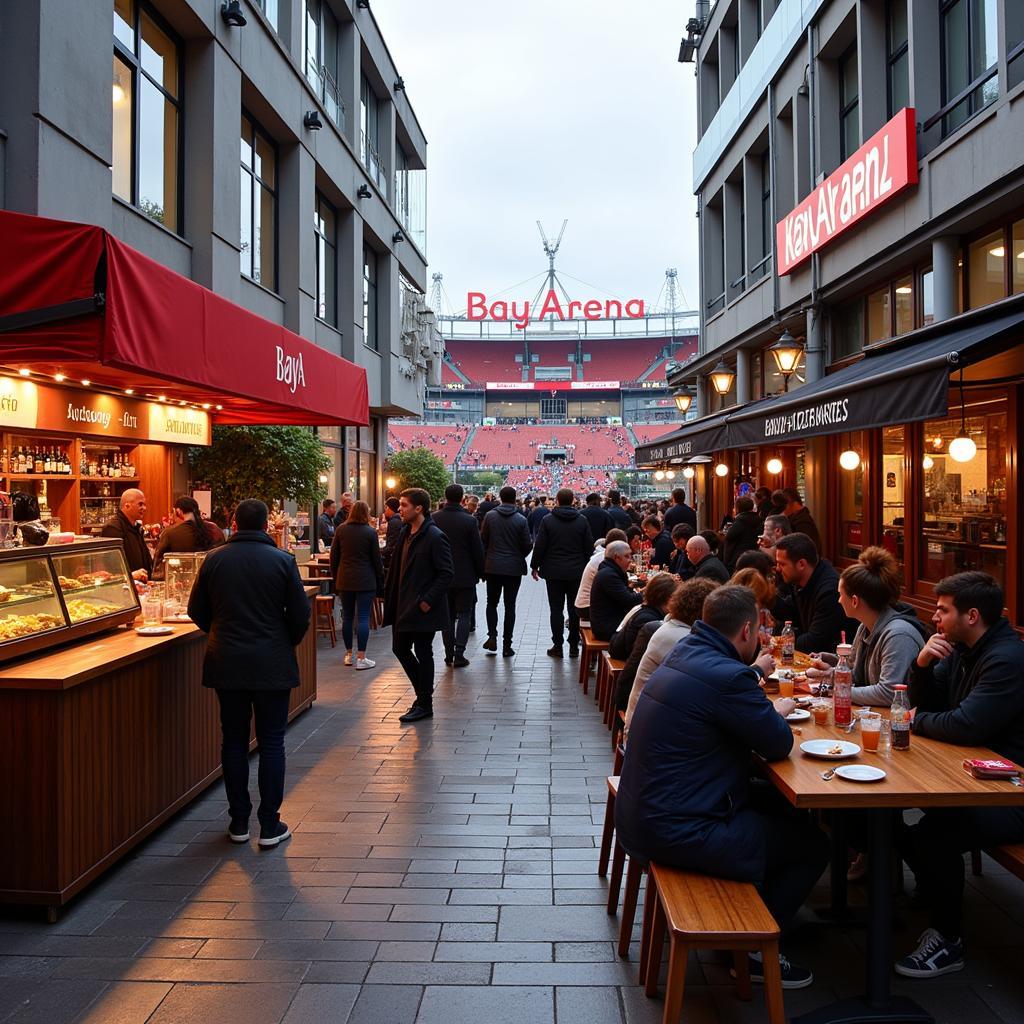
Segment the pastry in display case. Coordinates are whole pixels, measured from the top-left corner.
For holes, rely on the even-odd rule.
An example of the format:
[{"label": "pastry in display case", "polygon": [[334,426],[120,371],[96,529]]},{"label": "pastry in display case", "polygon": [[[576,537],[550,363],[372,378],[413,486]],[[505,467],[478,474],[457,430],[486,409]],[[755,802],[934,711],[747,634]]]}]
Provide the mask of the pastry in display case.
[{"label": "pastry in display case", "polygon": [[139,602],[120,541],[110,540],[5,550],[0,553],[0,662],[132,622],[139,612]]}]

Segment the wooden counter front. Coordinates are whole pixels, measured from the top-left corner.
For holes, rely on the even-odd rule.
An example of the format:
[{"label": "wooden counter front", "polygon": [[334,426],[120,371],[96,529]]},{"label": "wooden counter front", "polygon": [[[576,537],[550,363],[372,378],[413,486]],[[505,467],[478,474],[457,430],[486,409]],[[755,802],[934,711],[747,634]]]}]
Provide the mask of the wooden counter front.
[{"label": "wooden counter front", "polygon": [[[128,629],[0,669],[0,817],[18,831],[18,841],[0,844],[0,902],[46,905],[54,918],[57,909],[221,776],[219,708],[215,692],[200,683],[206,635],[192,624],[180,624],[170,636],[145,638]],[[313,623],[297,649],[301,684],[291,692],[289,721],[316,700],[316,636]]]}]

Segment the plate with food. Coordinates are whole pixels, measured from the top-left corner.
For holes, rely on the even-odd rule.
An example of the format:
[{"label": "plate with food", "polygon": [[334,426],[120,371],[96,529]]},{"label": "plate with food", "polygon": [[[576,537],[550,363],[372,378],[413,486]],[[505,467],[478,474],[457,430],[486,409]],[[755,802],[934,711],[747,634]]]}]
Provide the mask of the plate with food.
[{"label": "plate with food", "polygon": [[886,771],[870,765],[851,764],[841,766],[835,769],[835,774],[840,777],[849,781],[862,782],[877,782],[886,778]]},{"label": "plate with food", "polygon": [[811,717],[811,712],[800,708],[795,708],[790,714],[786,716],[786,720],[790,722],[797,722],[809,720]]},{"label": "plate with food", "polygon": [[855,756],[861,752],[861,747],[855,743],[841,740],[817,739],[801,742],[800,747],[802,752],[812,757],[834,760],[844,759]]}]

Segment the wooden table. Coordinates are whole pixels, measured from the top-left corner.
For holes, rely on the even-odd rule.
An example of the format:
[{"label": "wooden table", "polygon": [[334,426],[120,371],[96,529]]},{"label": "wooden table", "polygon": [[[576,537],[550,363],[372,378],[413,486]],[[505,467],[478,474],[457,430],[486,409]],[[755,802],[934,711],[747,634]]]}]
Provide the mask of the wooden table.
[{"label": "wooden table", "polygon": [[[869,820],[869,914],[865,995],[831,1004],[793,1019],[795,1024],[822,1024],[888,1021],[932,1023],[933,1018],[910,998],[891,996],[891,881],[893,872],[892,809],[1024,805],[1024,789],[1005,781],[974,779],[961,769],[964,758],[990,758],[998,756],[983,748],[963,747],[913,735],[909,751],[893,750],[887,754],[863,751],[856,757],[833,762],[810,757],[800,752],[799,744],[810,739],[843,739],[862,745],[858,727],[849,734],[833,726],[817,726],[810,720],[796,724],[793,753],[785,760],[762,764],[768,779],[795,808],[868,811]],[[831,767],[853,763],[871,764],[886,771],[888,777],[877,783],[851,783],[836,776],[825,782],[821,773]]]}]

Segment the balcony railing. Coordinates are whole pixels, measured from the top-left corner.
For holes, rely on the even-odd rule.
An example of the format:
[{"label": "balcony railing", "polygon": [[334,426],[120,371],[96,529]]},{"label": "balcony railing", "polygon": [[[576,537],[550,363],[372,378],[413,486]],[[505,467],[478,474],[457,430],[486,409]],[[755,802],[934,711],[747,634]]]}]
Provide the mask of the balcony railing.
[{"label": "balcony railing", "polygon": [[361,153],[363,163],[371,179],[386,195],[387,192],[387,172],[373,144],[367,137],[365,132],[361,132]]}]

